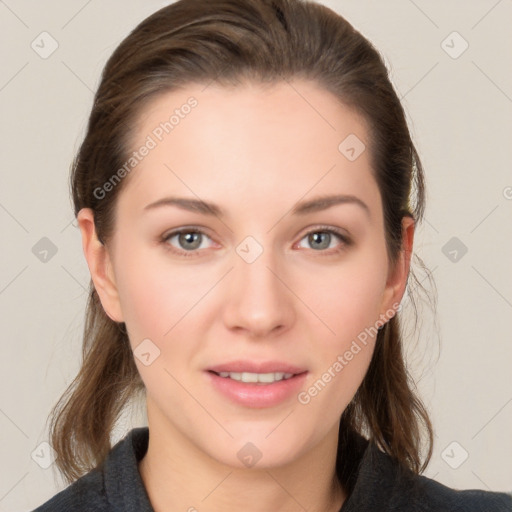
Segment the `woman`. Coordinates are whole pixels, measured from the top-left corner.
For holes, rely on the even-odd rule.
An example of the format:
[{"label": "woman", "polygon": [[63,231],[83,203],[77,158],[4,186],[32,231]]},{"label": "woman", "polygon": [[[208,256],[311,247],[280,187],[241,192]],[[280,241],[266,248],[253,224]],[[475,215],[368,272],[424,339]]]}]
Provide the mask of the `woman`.
[{"label": "woman", "polygon": [[[409,133],[402,108],[378,53],[348,22],[324,6],[295,0],[181,0],[148,17],[120,44],[105,67],[83,143],[73,165],[72,191],[85,254],[92,278],[84,336],[84,360],[79,374],[52,413],[52,440],[60,470],[72,485],[36,510],[215,511],[369,511],[512,510],[512,498],[504,493],[453,490],[421,475],[431,458],[433,434],[427,411],[413,391],[404,362],[398,311],[409,277],[415,227],[424,211],[424,172]],[[145,394],[149,427],[134,429],[112,449],[109,436],[123,408],[139,391]]]}]

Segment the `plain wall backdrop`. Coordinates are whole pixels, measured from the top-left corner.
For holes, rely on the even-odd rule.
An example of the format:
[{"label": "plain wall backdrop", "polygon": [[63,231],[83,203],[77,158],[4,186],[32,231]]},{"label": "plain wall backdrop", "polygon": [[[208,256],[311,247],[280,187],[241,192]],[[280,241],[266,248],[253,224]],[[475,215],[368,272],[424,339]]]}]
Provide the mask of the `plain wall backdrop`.
[{"label": "plain wall backdrop", "polygon": [[[452,487],[512,491],[512,348],[510,330],[512,314],[512,121],[512,2],[508,0],[437,1],[413,0],[336,0],[322,2],[345,17],[382,52],[405,108],[426,173],[428,187],[426,221],[416,230],[415,251],[429,267],[438,288],[437,326],[427,309],[418,340],[406,347],[422,398],[431,414],[436,434],[433,457],[425,475]],[[0,304],[2,315],[0,414],[0,511],[27,511],[36,507],[64,487],[51,462],[46,419],[52,406],[75,376],[80,364],[82,327],[89,275],[68,194],[69,165],[82,137],[102,67],[117,45],[141,20],[167,3],[162,1],[92,0],[30,2],[26,0],[0,0],[2,63],[0,71],[1,143],[0,219],[2,232],[0,276]],[[115,439],[122,437],[130,427],[146,424],[143,409],[119,422]]]}]

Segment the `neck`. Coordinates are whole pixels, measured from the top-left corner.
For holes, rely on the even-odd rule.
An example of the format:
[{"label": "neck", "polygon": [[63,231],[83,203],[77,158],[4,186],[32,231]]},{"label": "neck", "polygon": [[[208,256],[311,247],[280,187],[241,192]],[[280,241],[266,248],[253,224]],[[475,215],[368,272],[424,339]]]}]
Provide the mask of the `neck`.
[{"label": "neck", "polygon": [[205,454],[187,438],[167,423],[150,423],[150,435],[147,453],[139,464],[139,470],[153,508],[155,512],[166,512],[170,510],[181,510],[191,512],[224,512],[243,510],[249,512],[267,512],[271,510],[290,512],[307,510],[311,512],[338,512],[346,498],[346,493],[338,481],[335,468],[338,434],[338,425],[312,450],[299,459],[278,467],[241,469],[225,465]]}]

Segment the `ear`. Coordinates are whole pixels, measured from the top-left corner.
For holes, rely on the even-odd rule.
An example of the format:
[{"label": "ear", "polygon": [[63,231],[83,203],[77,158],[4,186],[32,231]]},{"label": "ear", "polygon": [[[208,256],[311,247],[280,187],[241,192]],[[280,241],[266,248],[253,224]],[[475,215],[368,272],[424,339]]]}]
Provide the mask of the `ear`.
[{"label": "ear", "polygon": [[82,245],[84,253],[94,285],[106,314],[115,322],[123,322],[123,318],[121,308],[110,257],[107,247],[100,242],[97,236],[94,220],[94,212],[89,208],[83,208],[78,213],[77,218],[82,238]]},{"label": "ear", "polygon": [[385,291],[383,299],[383,308],[382,313],[390,310],[397,310],[393,305],[398,305],[401,301],[406,289],[413,247],[415,223],[413,218],[407,216],[402,218],[402,246],[395,265],[389,269],[388,277]]}]

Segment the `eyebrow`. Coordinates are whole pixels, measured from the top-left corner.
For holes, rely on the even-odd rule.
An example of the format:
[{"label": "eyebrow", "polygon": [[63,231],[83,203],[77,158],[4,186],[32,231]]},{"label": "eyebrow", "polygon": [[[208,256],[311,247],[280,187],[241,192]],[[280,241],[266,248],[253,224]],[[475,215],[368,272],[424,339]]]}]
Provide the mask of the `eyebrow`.
[{"label": "eyebrow", "polygon": [[[370,210],[367,204],[357,197],[352,195],[324,195],[310,200],[297,203],[292,210],[292,215],[304,215],[315,212],[322,211],[336,205],[343,204],[352,204],[360,206],[370,217]],[[191,198],[173,197],[165,197],[145,206],[144,211],[152,210],[160,207],[169,206],[174,206],[184,210],[205,215],[221,217],[225,217],[226,213],[221,207],[211,202]]]}]

